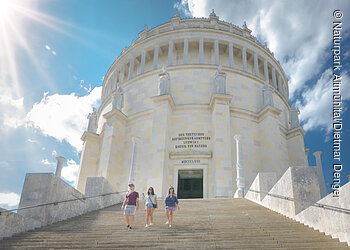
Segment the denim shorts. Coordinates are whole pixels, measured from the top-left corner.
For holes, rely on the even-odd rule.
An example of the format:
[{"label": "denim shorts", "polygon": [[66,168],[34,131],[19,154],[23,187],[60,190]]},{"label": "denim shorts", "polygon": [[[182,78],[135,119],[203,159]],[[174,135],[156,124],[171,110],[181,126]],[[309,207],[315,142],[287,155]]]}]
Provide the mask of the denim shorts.
[{"label": "denim shorts", "polygon": [[136,206],[134,205],[126,205],[124,211],[124,215],[135,215],[136,210]]},{"label": "denim shorts", "polygon": [[166,210],[175,211],[176,209],[176,207],[174,206],[166,206]]},{"label": "denim shorts", "polygon": [[147,203],[146,206],[146,208],[153,208],[153,204],[151,203]]}]

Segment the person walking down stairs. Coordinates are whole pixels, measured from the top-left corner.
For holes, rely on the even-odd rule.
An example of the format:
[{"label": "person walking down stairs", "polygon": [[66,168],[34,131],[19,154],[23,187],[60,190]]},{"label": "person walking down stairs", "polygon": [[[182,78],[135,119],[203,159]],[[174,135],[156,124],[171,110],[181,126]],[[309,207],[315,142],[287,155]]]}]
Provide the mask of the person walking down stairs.
[{"label": "person walking down stairs", "polygon": [[153,215],[154,211],[158,206],[157,200],[157,196],[154,192],[154,191],[153,187],[149,187],[149,189],[148,189],[145,203],[146,219],[146,226],[144,227],[148,227],[153,225]]},{"label": "person walking down stairs", "polygon": [[135,187],[133,183],[130,183],[129,186],[130,190],[129,191],[126,195],[125,199],[122,205],[122,210],[124,210],[125,219],[127,224],[127,229],[131,231],[134,224],[134,217],[135,213],[139,208],[139,196],[138,192],[135,191]]},{"label": "person walking down stairs", "polygon": [[174,214],[176,209],[178,209],[179,211],[180,208],[178,204],[178,200],[176,195],[174,192],[174,188],[172,187],[170,187],[168,191],[168,194],[165,200],[166,212],[167,220],[165,224],[168,224],[170,228],[171,226],[172,228],[173,214]]}]

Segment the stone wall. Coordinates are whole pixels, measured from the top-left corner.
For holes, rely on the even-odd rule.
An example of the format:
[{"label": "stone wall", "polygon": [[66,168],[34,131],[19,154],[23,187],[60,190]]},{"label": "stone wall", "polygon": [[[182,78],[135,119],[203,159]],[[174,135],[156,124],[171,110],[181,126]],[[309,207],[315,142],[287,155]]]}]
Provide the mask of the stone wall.
[{"label": "stone wall", "polygon": [[90,212],[96,210],[116,204],[121,203],[124,198],[122,194],[115,194],[89,199],[82,199],[84,198],[108,193],[117,192],[107,180],[102,177],[87,178],[86,187],[86,192],[85,196],[55,175],[48,173],[41,173],[39,174],[27,174],[22,192],[19,208],[21,208],[48,203],[52,203],[79,198],[79,200],[73,201],[26,209],[18,211],[18,214],[8,212],[0,214],[0,238],[9,237],[15,234],[23,232],[54,223]]},{"label": "stone wall", "polygon": [[[338,208],[350,209],[350,182],[340,188],[340,198],[334,198],[332,193],[321,199],[316,168],[312,167],[290,167],[280,179],[276,183],[275,173],[259,173],[254,180],[245,198],[250,200],[295,220],[311,227],[335,238],[339,238],[340,241],[347,242],[350,246],[350,231],[349,227],[350,221],[350,214],[345,212],[341,212]],[[282,198],[287,197],[288,199]]]}]

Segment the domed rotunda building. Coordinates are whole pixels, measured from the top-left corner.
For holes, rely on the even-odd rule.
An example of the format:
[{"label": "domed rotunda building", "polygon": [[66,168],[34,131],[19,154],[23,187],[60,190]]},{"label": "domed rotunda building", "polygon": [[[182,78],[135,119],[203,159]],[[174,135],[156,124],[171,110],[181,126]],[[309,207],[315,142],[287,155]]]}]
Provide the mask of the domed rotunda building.
[{"label": "domed rotunda building", "polygon": [[170,22],[160,25],[150,30],[146,26],[139,34],[138,38],[125,48],[107,72],[103,85],[101,107],[90,114],[88,130],[81,136],[84,143],[78,179],[78,190],[84,193],[87,177],[105,177],[118,191],[125,191],[129,182],[134,183],[137,191],[146,193],[148,187],[153,186],[158,196],[165,197],[169,186],[174,186],[179,198],[193,198],[240,197],[246,192],[258,172],[276,172],[278,180],[289,166],[307,166],[307,154],[304,145],[304,131],[299,125],[297,108],[288,104],[288,83],[283,69],[270,50],[253,36],[245,24],[241,28],[221,20],[213,11],[208,18],[181,19],[177,12]]}]

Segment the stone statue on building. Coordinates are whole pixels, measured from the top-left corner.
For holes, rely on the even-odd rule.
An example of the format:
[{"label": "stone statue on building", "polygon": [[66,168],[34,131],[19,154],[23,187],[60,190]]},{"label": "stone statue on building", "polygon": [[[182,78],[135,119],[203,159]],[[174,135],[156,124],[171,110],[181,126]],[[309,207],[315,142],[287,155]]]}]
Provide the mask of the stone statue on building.
[{"label": "stone statue on building", "polygon": [[121,111],[124,106],[124,95],[123,88],[120,86],[119,85],[117,89],[113,91],[112,96],[112,110],[117,110]]},{"label": "stone statue on building", "polygon": [[89,119],[88,128],[88,130],[87,131],[92,133],[96,133],[97,127],[97,112],[96,108],[93,108],[93,112],[89,114],[87,118]]},{"label": "stone statue on building", "polygon": [[290,125],[290,129],[293,129],[299,126],[299,120],[298,116],[300,113],[299,108],[298,110],[295,106],[295,103],[293,103],[290,109],[289,114]]},{"label": "stone statue on building", "polygon": [[268,85],[270,84],[266,82],[264,86],[263,87],[262,93],[263,97],[263,108],[264,108],[268,105],[272,106],[273,107],[274,107],[273,98],[273,90],[272,86]]},{"label": "stone statue on building", "polygon": [[168,72],[167,71],[165,66],[163,66],[162,69],[162,73],[159,74],[159,79],[158,94],[161,95],[166,95],[170,94],[170,76]]},{"label": "stone statue on building", "polygon": [[226,94],[226,73],[222,71],[222,65],[219,65],[218,70],[215,74],[214,85],[214,93],[219,94]]}]

